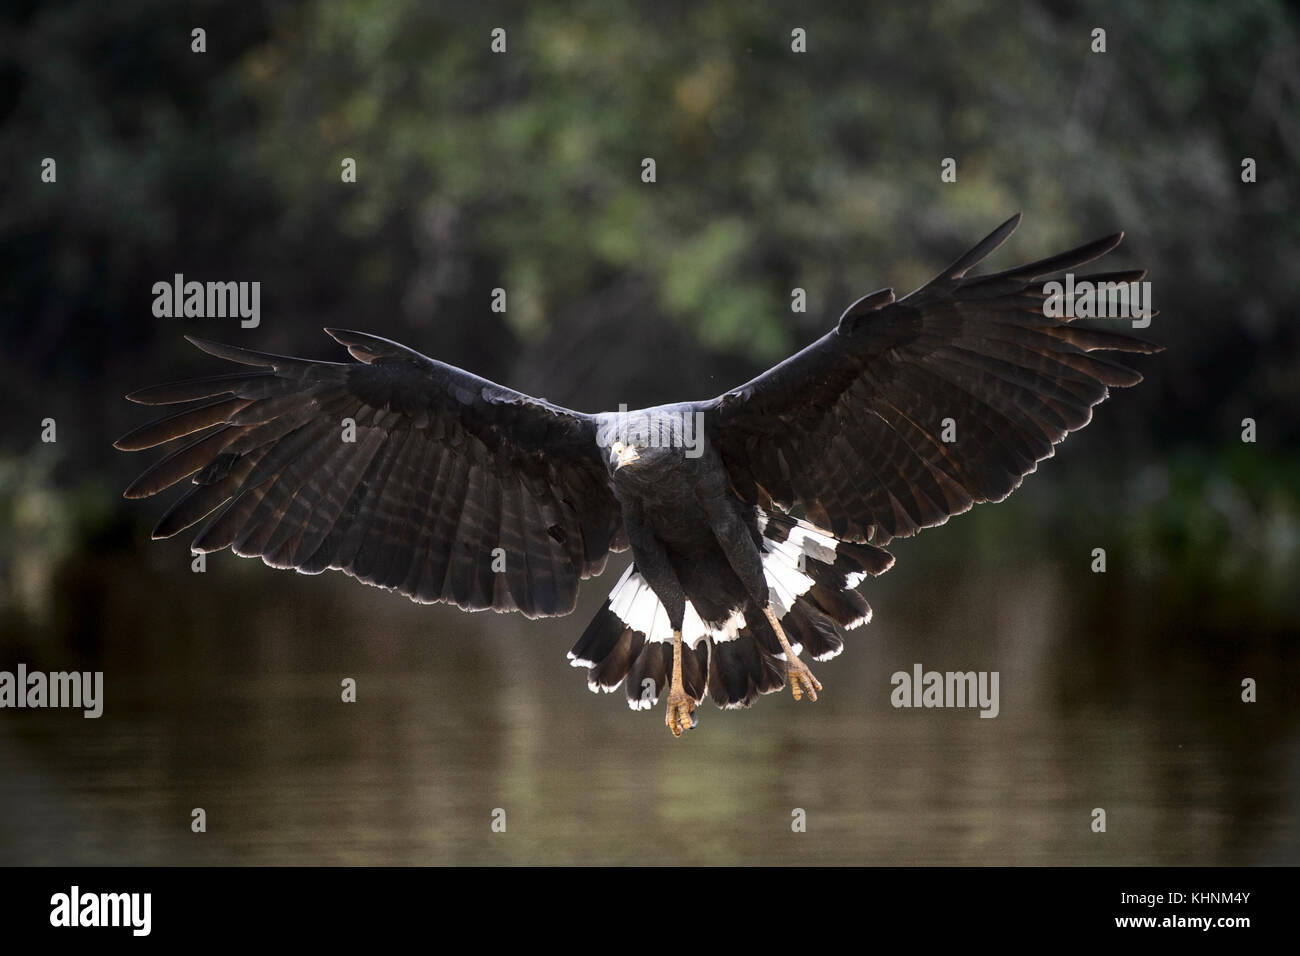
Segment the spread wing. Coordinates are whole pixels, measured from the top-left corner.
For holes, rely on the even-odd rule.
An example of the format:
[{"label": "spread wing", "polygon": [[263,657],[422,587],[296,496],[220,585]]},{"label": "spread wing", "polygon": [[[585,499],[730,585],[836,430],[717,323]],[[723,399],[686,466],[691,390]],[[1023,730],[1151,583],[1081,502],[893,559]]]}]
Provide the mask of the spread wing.
[{"label": "spread wing", "polygon": [[196,346],[213,355],[253,368],[210,378],[146,388],[127,397],[144,405],[186,404],[184,410],[127,434],[115,445],[133,451],[184,440],[181,447],[149,468],[125,492],[127,498],[148,497],[193,475],[193,487],[165,513],[153,537],[170,537],[206,518],[191,547],[201,552],[229,548],[242,556],[260,556],[268,565],[313,573],[335,567],[369,584],[398,590],[422,603],[447,601],[468,609],[520,610],[529,617],[566,614],[574,608],[579,581],[603,570],[608,551],[624,548],[620,513],[608,487],[591,417],[534,399],[375,336],[327,329],[359,362],[333,363],[285,357],[191,339]]},{"label": "spread wing", "polygon": [[[1120,243],[1122,233],[1034,263],[987,276],[967,277],[967,272],[997,248],[1020,223],[1017,214],[926,285],[897,302],[888,288],[865,297],[846,310],[835,330],[744,386],[699,406],[739,496],[751,503],[803,509],[808,519],[846,539],[879,544],[943,522],[978,502],[1002,500],[1071,432],[1085,425],[1110,387],[1135,385],[1141,375],[1096,353],[1113,352],[1154,353],[1159,347],[1113,332],[1074,327],[1069,320],[1044,317],[1043,279],[1100,258]],[[1075,277],[1096,282],[1135,283],[1146,273],[1137,271]]]}]

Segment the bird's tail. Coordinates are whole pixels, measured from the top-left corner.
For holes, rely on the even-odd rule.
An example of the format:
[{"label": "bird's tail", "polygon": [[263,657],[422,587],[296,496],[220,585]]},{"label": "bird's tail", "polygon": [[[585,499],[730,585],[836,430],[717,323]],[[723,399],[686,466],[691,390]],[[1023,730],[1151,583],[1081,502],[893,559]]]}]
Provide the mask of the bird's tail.
[{"label": "bird's tail", "polygon": [[[844,645],[839,626],[850,630],[870,622],[872,612],[868,603],[854,588],[867,576],[881,574],[892,566],[894,559],[887,551],[869,544],[841,541],[826,531],[782,513],[759,511],[757,517],[762,539],[762,559],[773,610],[796,654],[822,661],[838,656]],[[719,708],[749,707],[759,695],[781,689],[786,677],[785,653],[761,609],[755,606],[746,610],[746,626],[739,630],[734,641],[715,641],[709,672],[709,692]]]},{"label": "bird's tail", "polygon": [[[827,532],[784,514],[758,511],[757,519],[762,538],[762,559],[772,607],[795,652],[823,661],[840,654],[844,642],[836,625],[851,629],[870,621],[871,607],[854,589],[867,575],[881,574],[893,564],[892,554],[872,545],[840,541]],[[633,564],[618,582],[607,601],[569,653],[571,665],[588,669],[588,687],[594,692],[612,692],[624,684],[630,708],[650,709],[667,686],[672,665],[672,633],[666,611]],[[702,621],[688,600],[683,627],[683,682],[685,691],[698,702],[708,693],[721,709],[749,707],[759,695],[781,689],[786,677],[785,654],[759,606],[737,610],[729,620],[713,627]]]},{"label": "bird's tail", "polygon": [[[594,692],[611,693],[626,681],[627,702],[632,709],[649,709],[667,689],[673,657],[673,634],[666,610],[633,563],[619,580],[606,602],[567,655],[572,666],[588,668],[588,688]],[[699,702],[706,693],[709,664],[710,642],[705,637],[718,631],[706,626],[688,600],[683,623],[683,682],[685,691]]]}]

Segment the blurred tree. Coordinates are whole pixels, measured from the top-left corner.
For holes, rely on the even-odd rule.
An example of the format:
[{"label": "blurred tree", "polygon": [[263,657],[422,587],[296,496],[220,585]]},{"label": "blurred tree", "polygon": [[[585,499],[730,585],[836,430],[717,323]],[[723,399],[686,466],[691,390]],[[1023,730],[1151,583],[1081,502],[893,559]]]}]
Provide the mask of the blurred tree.
[{"label": "blurred tree", "polygon": [[[0,156],[8,172],[0,218],[6,276],[0,288],[0,390],[8,413],[0,453],[29,454],[42,416],[70,422],[51,481],[97,479],[112,488],[128,469],[107,447],[131,414],[118,395],[170,366],[179,375],[203,363],[180,338],[186,332],[314,355],[336,354],[317,329],[333,324],[381,333],[516,387],[588,409],[716,394],[819,335],[855,296],[887,284],[906,292],[1017,208],[1027,213],[1005,261],[1032,257],[1124,227],[1130,236],[1118,262],[1149,266],[1160,316],[1147,334],[1171,347],[1097,438],[1113,471],[1151,446],[1200,445],[1209,462],[1249,414],[1260,422],[1260,455],[1294,455],[1300,433],[1300,333],[1289,315],[1300,289],[1296,180],[1300,78],[1295,19],[1283,2],[1034,5],[955,1],[871,10],[846,0],[806,4],[688,3],[462,4],[385,0],[245,4],[74,1],[8,5],[0,66]],[[261,280],[264,324],[251,333],[221,320],[154,319],[151,284],[180,272],[190,277]],[[58,159],[58,183],[39,182],[43,157]],[[207,29],[207,53],[191,52],[191,29]],[[1257,161],[1258,182],[1242,183],[1241,160]],[[790,311],[793,288],[807,290],[807,312]],[[956,159],[956,183],[940,182],[943,158]],[[1106,29],[1106,53],[1091,52],[1093,28]],[[507,290],[507,312],[491,311],[493,289]],[[341,163],[356,160],[356,183],[342,182]],[[656,160],[656,182],[640,178],[645,157]],[[505,30],[506,52],[491,51],[495,28]],[[806,35],[806,53],[791,48],[796,27]]]}]

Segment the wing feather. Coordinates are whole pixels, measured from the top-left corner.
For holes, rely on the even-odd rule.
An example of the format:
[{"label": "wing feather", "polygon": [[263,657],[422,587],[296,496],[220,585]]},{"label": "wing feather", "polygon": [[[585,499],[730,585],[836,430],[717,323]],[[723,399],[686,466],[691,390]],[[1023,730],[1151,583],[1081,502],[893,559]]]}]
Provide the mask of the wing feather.
[{"label": "wing feather", "polygon": [[[1005,222],[928,283],[900,300],[887,288],[855,301],[828,335],[743,386],[698,406],[740,498],[760,506],[802,509],[807,518],[845,539],[879,544],[943,522],[978,502],[1004,499],[1068,434],[1090,422],[1093,407],[1108,397],[1110,388],[1135,385],[1141,374],[1101,353],[1152,354],[1160,347],[1118,332],[1072,325],[1071,320],[1045,316],[1042,279],[1096,260],[1118,246],[1123,234],[1108,236],[1059,254],[994,274],[971,277],[967,274],[1006,240],[1020,222],[1018,215]],[[1130,283],[1143,279],[1142,270],[1092,272],[1076,281]],[[956,441],[944,441],[945,419],[956,425]]]},{"label": "wing feather", "polygon": [[[560,615],[573,609],[580,580],[602,571],[608,552],[627,546],[595,438],[595,419],[508,389],[379,337],[341,330],[327,330],[357,361],[340,363],[300,359],[191,339],[203,352],[256,369],[141,389],[127,397],[140,404],[189,406],[130,432],[116,443],[122,450],[138,450],[185,440],[128,486],[127,497],[147,497],[190,478],[193,485],[159,520],[154,537],[169,537],[203,522],[191,546],[200,551],[226,549],[312,574],[334,567],[369,583],[400,591],[421,602],[449,601],[471,609],[520,610],[528,616]],[[495,548],[506,553],[506,575],[492,571]]]}]

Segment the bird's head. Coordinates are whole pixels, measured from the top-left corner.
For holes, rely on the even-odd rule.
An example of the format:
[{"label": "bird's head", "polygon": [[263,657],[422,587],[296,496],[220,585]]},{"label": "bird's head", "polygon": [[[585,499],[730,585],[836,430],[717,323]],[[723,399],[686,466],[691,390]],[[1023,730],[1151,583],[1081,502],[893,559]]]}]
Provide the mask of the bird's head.
[{"label": "bird's head", "polygon": [[597,442],[603,453],[609,474],[623,481],[633,480],[642,484],[660,481],[682,467],[684,459],[699,458],[704,440],[702,423],[698,411],[688,406],[662,406],[629,412],[622,408],[616,413],[603,413],[598,416]]},{"label": "bird's head", "polygon": [[608,474],[615,483],[623,486],[640,488],[665,487],[672,484],[674,473],[680,469],[683,461],[682,449],[622,441],[613,441],[606,449],[606,462]]},{"label": "bird's head", "polygon": [[635,464],[641,460],[641,454],[636,446],[619,441],[615,441],[609,447],[609,466],[612,473],[624,467]]}]

